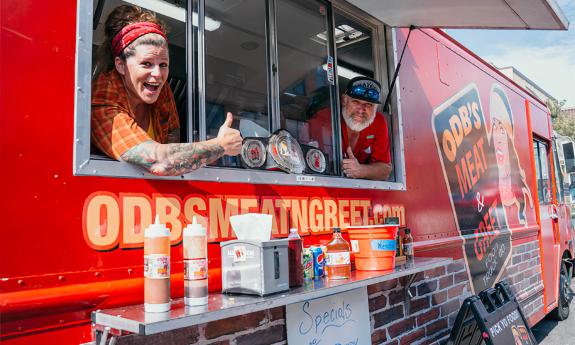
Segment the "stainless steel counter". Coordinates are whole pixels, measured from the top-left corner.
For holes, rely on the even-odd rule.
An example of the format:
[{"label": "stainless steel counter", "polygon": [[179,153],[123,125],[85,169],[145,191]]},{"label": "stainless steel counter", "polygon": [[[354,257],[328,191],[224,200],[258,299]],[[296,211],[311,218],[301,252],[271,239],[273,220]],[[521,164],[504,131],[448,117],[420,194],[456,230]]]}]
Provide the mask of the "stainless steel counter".
[{"label": "stainless steel counter", "polygon": [[306,282],[304,286],[282,293],[262,297],[243,295],[226,295],[219,293],[210,293],[208,305],[200,307],[186,307],[182,298],[173,300],[171,310],[165,313],[145,313],[143,304],[105,310],[96,311],[92,313],[92,320],[98,328],[103,329],[107,327],[118,330],[144,335],[157,333],[236,316],[267,309],[331,295],[401,277],[406,277],[405,287],[406,302],[409,302],[408,288],[417,273],[445,265],[453,260],[449,258],[415,258],[412,262],[397,265],[394,270],[382,271],[353,271],[350,279],[344,280],[315,280]]}]

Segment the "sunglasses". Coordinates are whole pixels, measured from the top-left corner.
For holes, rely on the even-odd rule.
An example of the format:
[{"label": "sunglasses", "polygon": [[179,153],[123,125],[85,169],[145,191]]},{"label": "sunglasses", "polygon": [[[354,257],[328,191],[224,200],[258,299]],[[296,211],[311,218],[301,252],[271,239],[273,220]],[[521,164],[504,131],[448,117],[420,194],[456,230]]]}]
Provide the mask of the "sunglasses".
[{"label": "sunglasses", "polygon": [[347,94],[352,97],[357,97],[362,98],[368,101],[376,103],[379,102],[380,96],[380,92],[376,90],[371,88],[367,88],[363,86],[356,86],[351,88],[351,89],[347,91]]}]

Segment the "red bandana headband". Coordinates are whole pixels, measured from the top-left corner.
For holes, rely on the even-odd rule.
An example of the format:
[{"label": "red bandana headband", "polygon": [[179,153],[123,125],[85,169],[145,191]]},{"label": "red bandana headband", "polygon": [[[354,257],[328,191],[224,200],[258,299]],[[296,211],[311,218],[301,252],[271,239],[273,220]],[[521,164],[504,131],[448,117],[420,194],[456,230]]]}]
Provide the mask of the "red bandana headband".
[{"label": "red bandana headband", "polygon": [[115,36],[112,41],[112,51],[115,56],[119,56],[124,49],[135,40],[140,37],[146,34],[151,33],[155,33],[161,35],[167,42],[167,38],[161,30],[160,26],[154,23],[148,22],[137,22],[126,26],[119,32]]}]

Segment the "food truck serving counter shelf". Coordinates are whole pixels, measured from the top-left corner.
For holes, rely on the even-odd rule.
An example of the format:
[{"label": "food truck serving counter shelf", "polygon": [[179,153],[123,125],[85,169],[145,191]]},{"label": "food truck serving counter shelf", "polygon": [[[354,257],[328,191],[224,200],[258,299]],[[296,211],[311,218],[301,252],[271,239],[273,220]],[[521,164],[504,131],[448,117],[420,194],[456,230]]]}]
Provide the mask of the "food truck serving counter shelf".
[{"label": "food truck serving counter shelf", "polygon": [[[217,1],[201,0],[78,0],[66,3],[23,0],[2,3],[0,103],[0,118],[0,153],[4,160],[1,206],[3,223],[0,249],[0,342],[11,345],[34,343],[111,343],[235,344],[312,343],[322,340],[314,335],[342,326],[351,327],[349,343],[438,342],[446,340],[464,299],[506,281],[530,327],[549,314],[561,320],[568,317],[567,287],[573,273],[574,239],[548,108],[535,97],[443,32],[441,28],[495,28],[567,30],[568,23],[554,0],[534,0],[515,3],[466,0],[424,4],[420,1],[318,0]],[[243,145],[239,156],[224,156],[182,176],[157,176],[129,162],[110,158],[92,144],[93,79],[105,70],[99,55],[107,43],[106,20],[121,5],[138,6],[167,27],[164,43],[170,62],[159,66],[166,81],[142,81],[145,96],[163,91],[171,113],[144,112],[146,126],[134,120],[140,135],[185,146],[218,138],[220,128],[230,126],[241,133]],[[391,237],[371,238],[356,230],[397,219],[410,261],[384,271],[351,270],[350,280],[305,280],[302,287],[257,290],[260,296],[222,294],[223,246],[237,240],[231,217],[251,213],[265,214],[271,219],[270,243],[291,236],[302,242],[303,264],[323,259],[335,228],[341,228],[342,252],[329,258],[330,270],[346,278],[350,268],[370,267],[372,251],[389,264],[394,249]],[[144,314],[145,254],[162,256],[161,273],[169,276],[170,312]],[[391,170],[388,180],[354,178],[343,171],[360,164],[355,157],[370,158],[388,146]],[[145,231],[156,218],[169,229],[169,251],[147,253]],[[261,243],[262,252],[272,250],[273,279],[282,273],[279,250]],[[366,83],[347,93],[349,82],[359,76],[372,78],[378,83]],[[201,305],[209,288],[208,304],[186,308],[184,296]],[[135,60],[135,56],[117,56],[118,65]],[[309,321],[326,312],[331,316],[312,325]],[[303,266],[307,278],[314,271]]]},{"label": "food truck serving counter shelf", "polygon": [[92,316],[92,320],[96,325],[97,329],[102,330],[108,327],[117,331],[125,331],[141,335],[149,335],[241,315],[332,295],[380,283],[402,279],[405,283],[401,291],[406,296],[402,303],[407,309],[410,302],[409,286],[415,279],[416,274],[442,267],[450,264],[453,260],[446,258],[418,258],[411,262],[398,265],[394,270],[382,271],[355,271],[349,280],[339,280],[317,279],[308,281],[305,285],[299,288],[292,289],[288,292],[261,297],[242,295],[235,295],[215,293],[210,295],[208,305],[204,307],[186,307],[181,299],[174,300],[170,312],[165,314],[153,321],[146,319],[155,316],[145,312],[142,305],[136,305],[97,311]]}]

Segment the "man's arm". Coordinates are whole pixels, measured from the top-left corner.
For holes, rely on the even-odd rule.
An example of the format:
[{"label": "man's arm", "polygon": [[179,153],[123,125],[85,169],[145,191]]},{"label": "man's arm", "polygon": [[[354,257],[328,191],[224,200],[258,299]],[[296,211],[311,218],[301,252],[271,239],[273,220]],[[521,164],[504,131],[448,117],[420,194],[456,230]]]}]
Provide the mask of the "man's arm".
[{"label": "man's arm", "polygon": [[127,162],[141,167],[156,175],[165,176],[181,175],[195,170],[207,164],[214,162],[225,154],[232,156],[237,155],[241,151],[242,139],[239,131],[231,128],[233,117],[229,112],[227,118],[223,125],[221,126],[217,137],[208,141],[193,143],[174,143],[174,141],[179,141],[179,130],[174,130],[168,134],[168,144],[161,144],[152,140],[139,144],[122,154],[121,159]]},{"label": "man's arm", "polygon": [[360,164],[354,156],[352,151],[350,147],[348,147],[347,152],[348,158],[342,160],[342,165],[343,171],[346,176],[352,178],[358,178],[374,180],[386,180],[389,176],[391,172],[391,164],[382,162],[376,162],[369,164]]},{"label": "man's arm", "polygon": [[369,164],[360,164],[360,169],[361,173],[359,178],[374,180],[387,180],[391,172],[391,163],[376,162]]}]

